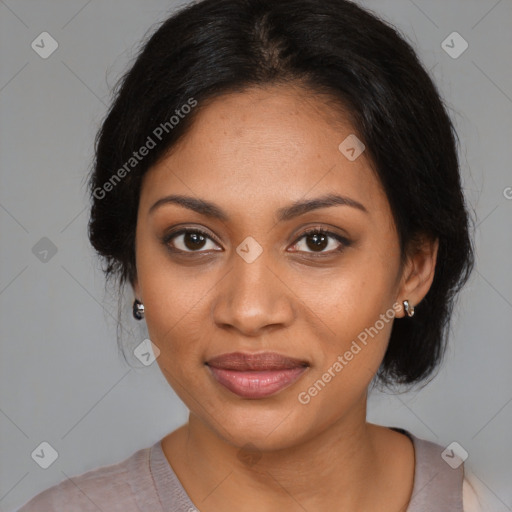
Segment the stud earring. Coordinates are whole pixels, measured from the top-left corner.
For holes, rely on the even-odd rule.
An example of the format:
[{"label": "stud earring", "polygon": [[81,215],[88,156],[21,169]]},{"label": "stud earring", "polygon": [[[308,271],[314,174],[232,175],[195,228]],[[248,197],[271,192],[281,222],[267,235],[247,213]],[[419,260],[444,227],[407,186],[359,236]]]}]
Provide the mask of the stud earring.
[{"label": "stud earring", "polygon": [[403,306],[405,314],[409,317],[412,317],[414,314],[414,307],[410,304],[408,300],[404,300],[403,302]]},{"label": "stud earring", "polygon": [[133,304],[133,308],[132,312],[135,319],[140,320],[144,318],[144,306],[142,302],[137,299],[135,299]]}]

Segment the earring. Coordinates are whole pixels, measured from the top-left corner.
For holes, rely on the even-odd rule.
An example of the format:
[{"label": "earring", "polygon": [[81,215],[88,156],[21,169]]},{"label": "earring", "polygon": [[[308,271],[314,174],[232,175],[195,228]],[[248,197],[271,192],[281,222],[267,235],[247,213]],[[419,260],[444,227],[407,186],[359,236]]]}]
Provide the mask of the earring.
[{"label": "earring", "polygon": [[405,314],[409,317],[412,317],[414,314],[414,307],[411,305],[410,304],[408,300],[404,300],[403,302],[403,306]]},{"label": "earring", "polygon": [[133,315],[135,319],[140,320],[144,318],[144,306],[140,300],[136,299],[135,298],[133,305]]}]

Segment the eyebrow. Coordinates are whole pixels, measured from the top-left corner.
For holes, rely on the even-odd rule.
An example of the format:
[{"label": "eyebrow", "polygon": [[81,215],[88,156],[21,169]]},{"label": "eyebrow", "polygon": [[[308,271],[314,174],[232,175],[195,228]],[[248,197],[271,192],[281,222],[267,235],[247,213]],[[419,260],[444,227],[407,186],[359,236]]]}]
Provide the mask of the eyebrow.
[{"label": "eyebrow", "polygon": [[[277,210],[277,218],[278,222],[287,221],[314,210],[328,207],[339,206],[347,206],[352,207],[368,214],[368,211],[364,205],[357,201],[348,197],[334,194],[328,194],[317,198],[295,202],[290,205]],[[229,216],[217,205],[209,201],[182,195],[169,195],[158,200],[150,207],[149,212],[150,214],[160,207],[166,204],[176,204],[202,215],[210,218],[217,219],[224,222],[229,221]]]}]

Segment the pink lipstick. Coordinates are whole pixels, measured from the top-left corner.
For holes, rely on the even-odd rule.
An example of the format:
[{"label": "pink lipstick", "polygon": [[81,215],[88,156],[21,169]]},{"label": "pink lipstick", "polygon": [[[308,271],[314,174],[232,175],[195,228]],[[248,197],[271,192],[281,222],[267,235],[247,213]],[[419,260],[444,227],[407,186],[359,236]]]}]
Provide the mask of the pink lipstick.
[{"label": "pink lipstick", "polygon": [[235,352],[214,357],[206,362],[207,367],[214,378],[222,385],[232,392],[243,398],[263,398],[274,394],[286,388],[296,381],[306,370],[309,366],[306,361],[288,357],[272,352],[258,353],[254,354],[248,353]]}]

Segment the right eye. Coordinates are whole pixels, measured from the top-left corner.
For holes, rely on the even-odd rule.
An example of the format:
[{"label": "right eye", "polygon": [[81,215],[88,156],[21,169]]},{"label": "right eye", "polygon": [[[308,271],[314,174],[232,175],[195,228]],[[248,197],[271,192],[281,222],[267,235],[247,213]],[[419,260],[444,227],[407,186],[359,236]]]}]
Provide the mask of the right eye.
[{"label": "right eye", "polygon": [[208,240],[214,242],[212,238],[203,230],[197,228],[191,229],[191,227],[167,234],[163,240],[164,244],[168,246],[170,250],[177,252],[193,253],[202,252],[215,249],[206,247],[206,251],[199,250],[201,249],[205,250],[205,243],[207,246]]}]

